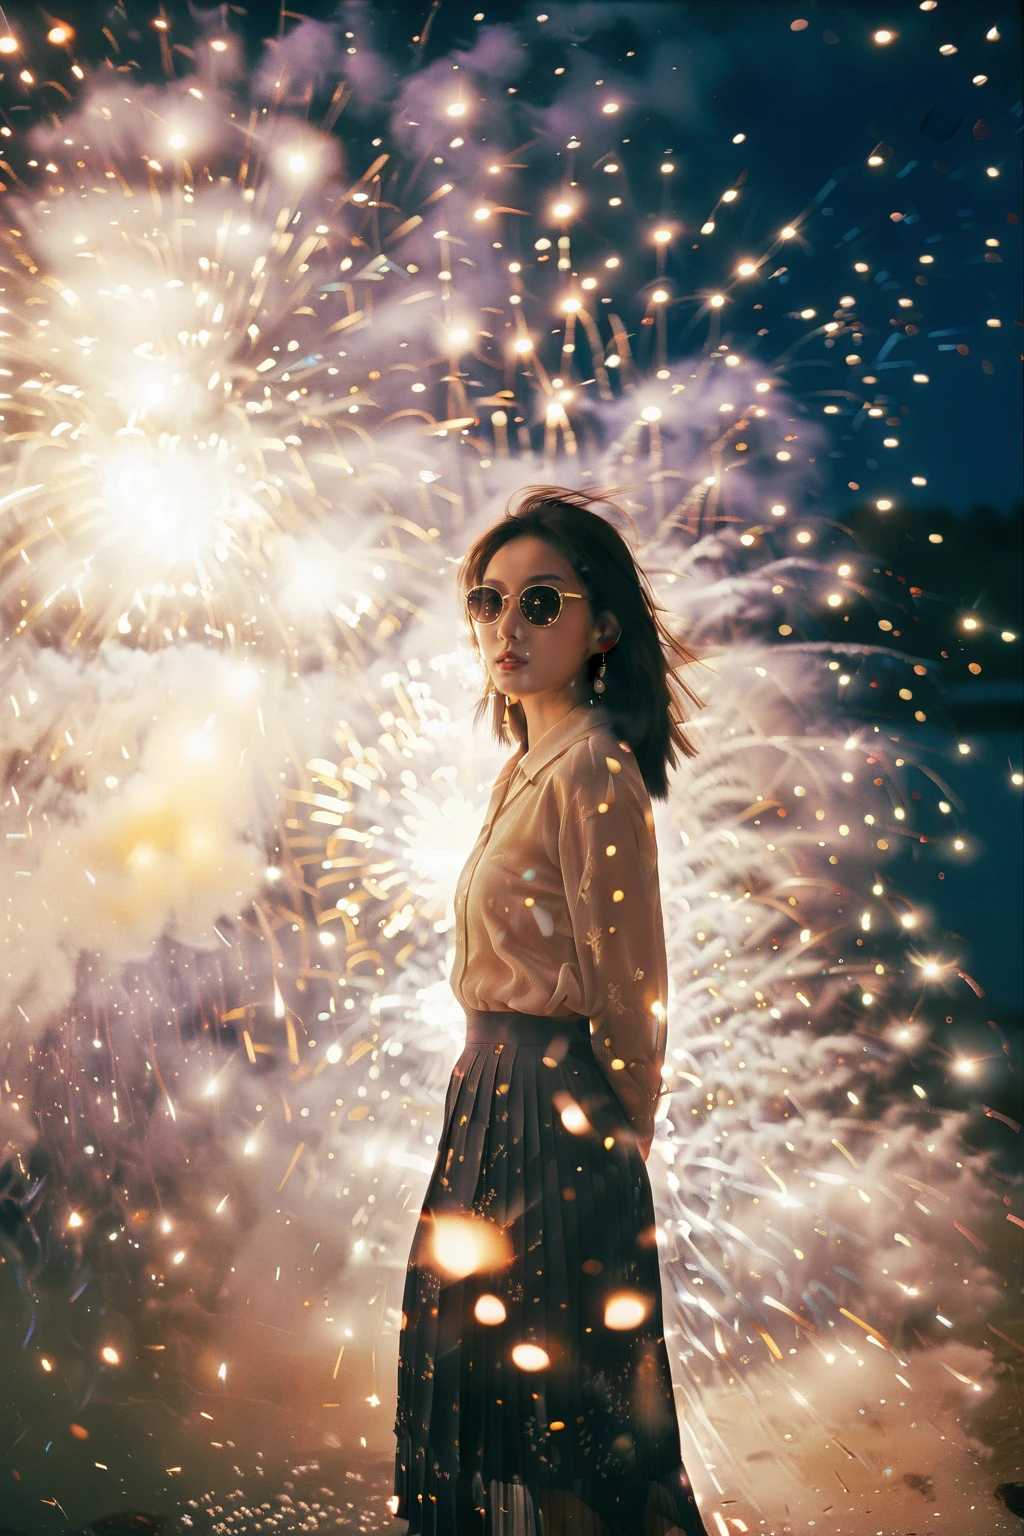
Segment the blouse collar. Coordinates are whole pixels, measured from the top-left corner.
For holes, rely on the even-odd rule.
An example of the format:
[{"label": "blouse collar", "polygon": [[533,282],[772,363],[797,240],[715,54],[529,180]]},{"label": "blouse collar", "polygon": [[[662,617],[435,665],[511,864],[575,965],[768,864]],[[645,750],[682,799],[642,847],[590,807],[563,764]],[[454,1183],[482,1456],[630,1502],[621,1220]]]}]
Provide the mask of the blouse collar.
[{"label": "blouse collar", "polygon": [[526,751],[516,758],[520,774],[533,782],[541,770],[578,740],[596,730],[610,726],[610,716],[606,706],[581,703],[573,708],[550,728]]},{"label": "blouse collar", "polygon": [[480,835],[486,837],[497,815],[523,791],[527,782],[534,782],[539,772],[574,743],[593,731],[611,726],[611,718],[606,706],[581,704],[574,707],[552,727],[527,751],[520,745],[503,765],[494,783]]}]

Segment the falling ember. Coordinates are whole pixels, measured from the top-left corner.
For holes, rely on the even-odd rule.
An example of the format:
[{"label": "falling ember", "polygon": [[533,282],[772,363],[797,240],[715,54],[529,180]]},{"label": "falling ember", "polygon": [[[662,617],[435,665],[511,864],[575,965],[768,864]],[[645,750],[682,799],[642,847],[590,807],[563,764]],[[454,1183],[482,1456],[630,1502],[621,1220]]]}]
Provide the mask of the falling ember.
[{"label": "falling ember", "polygon": [[522,1343],[513,1347],[511,1354],[512,1360],[519,1369],[528,1372],[535,1372],[545,1369],[550,1363],[550,1357],[544,1349],[532,1344]]},{"label": "falling ember", "polygon": [[474,1315],[480,1323],[491,1326],[502,1323],[506,1316],[506,1308],[499,1298],[491,1294],[483,1294],[477,1300],[474,1307]]},{"label": "falling ember", "polygon": [[621,1293],[607,1300],[604,1315],[604,1323],[609,1329],[620,1330],[634,1329],[642,1323],[647,1313],[647,1307],[642,1298],[636,1295],[625,1293]]},{"label": "falling ember", "polygon": [[479,1218],[456,1216],[440,1216],[435,1218],[432,1245],[435,1262],[441,1269],[458,1278],[463,1278],[472,1273],[497,1267],[507,1262],[510,1257],[508,1239],[494,1224]]},{"label": "falling ember", "polygon": [[561,1106],[560,1115],[562,1123],[569,1132],[574,1135],[581,1135],[590,1130],[590,1123],[583,1109],[573,1100]]},{"label": "falling ember", "polygon": [[227,1369],[226,1362],[220,1364],[217,1374],[218,1379],[222,1382],[226,1381],[226,1375]]},{"label": "falling ember", "polygon": [[105,1346],[100,1350],[101,1358],[105,1363],[112,1366],[116,1366],[120,1364],[121,1358],[117,1350],[111,1346]]}]

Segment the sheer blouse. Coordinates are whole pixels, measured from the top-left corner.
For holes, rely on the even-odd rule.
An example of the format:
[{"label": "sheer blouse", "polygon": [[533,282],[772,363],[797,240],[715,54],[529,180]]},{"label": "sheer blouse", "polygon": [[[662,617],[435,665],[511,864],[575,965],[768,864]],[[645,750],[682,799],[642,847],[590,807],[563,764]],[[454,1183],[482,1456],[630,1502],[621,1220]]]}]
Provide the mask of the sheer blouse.
[{"label": "sheer blouse", "polygon": [[666,1050],[667,963],[651,802],[631,749],[616,739],[605,707],[578,704],[525,752],[521,744],[498,773],[478,838],[458,880],[455,899],[455,955],[450,985],[462,1008],[589,1018],[593,1052],[631,1123],[645,1159],[651,1144]]}]

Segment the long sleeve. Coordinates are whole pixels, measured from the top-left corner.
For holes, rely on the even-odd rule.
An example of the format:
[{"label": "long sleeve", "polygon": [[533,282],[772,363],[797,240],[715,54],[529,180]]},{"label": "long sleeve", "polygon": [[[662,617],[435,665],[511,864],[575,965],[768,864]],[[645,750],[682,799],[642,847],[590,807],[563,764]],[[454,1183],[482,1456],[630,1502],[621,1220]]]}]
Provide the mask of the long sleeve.
[{"label": "long sleeve", "polygon": [[571,772],[566,774],[568,793],[560,822],[558,845],[567,904],[592,1032],[592,1049],[633,1126],[644,1159],[649,1154],[664,1064],[667,1014],[667,963],[652,812],[645,786],[632,756],[617,744],[614,757],[607,752],[607,742],[592,737],[579,744],[572,754]]}]

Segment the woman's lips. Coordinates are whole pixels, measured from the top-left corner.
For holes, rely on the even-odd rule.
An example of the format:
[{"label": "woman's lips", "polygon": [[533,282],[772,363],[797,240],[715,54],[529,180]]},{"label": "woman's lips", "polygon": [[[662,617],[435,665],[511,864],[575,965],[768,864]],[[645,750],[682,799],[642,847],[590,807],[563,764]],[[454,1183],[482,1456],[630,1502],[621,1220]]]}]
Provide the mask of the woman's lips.
[{"label": "woman's lips", "polygon": [[497,663],[499,667],[502,671],[512,671],[525,664],[524,660],[516,658],[508,658]]}]

